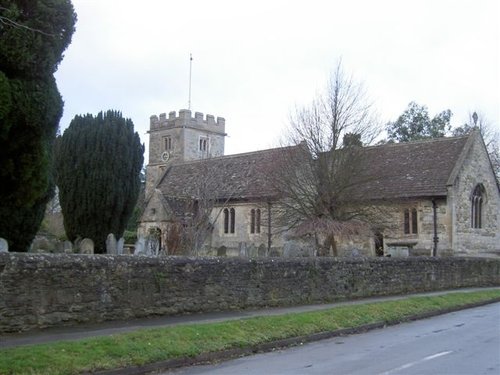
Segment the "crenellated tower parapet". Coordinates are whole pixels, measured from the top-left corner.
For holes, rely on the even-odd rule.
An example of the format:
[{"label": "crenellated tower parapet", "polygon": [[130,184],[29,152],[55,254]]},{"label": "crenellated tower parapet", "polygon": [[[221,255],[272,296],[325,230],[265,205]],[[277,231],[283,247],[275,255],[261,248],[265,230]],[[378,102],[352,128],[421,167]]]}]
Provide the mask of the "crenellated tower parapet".
[{"label": "crenellated tower parapet", "polygon": [[178,114],[174,111],[169,112],[168,117],[166,113],[163,113],[158,116],[154,115],[150,117],[150,131],[155,131],[167,128],[185,128],[187,127],[201,130],[212,133],[225,134],[225,119],[222,117],[216,117],[208,113],[205,117],[202,112],[195,112],[193,117],[191,110],[181,109]]},{"label": "crenellated tower parapet", "polygon": [[169,165],[194,160],[215,157],[224,155],[225,125],[225,119],[208,114],[204,116],[202,112],[195,112],[193,117],[191,110],[181,109],[177,114],[174,110],[167,114],[154,115],[150,117],[149,142],[149,162],[147,167],[146,196],[152,192],[158,180]]}]

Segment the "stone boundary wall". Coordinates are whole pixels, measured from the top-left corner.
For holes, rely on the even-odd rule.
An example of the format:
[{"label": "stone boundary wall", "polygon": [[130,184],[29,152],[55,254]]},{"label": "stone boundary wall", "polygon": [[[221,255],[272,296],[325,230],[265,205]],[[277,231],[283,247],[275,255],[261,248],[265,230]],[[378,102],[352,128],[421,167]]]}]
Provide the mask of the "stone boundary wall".
[{"label": "stone boundary wall", "polygon": [[328,302],[352,298],[409,293],[456,288],[500,285],[500,260],[480,258],[354,258],[350,259],[320,258],[269,258],[255,259],[233,258],[190,258],[180,257],[154,258],[133,256],[0,253],[0,333],[24,331],[49,327],[153,316],[225,310],[234,310],[272,306],[284,306]]}]

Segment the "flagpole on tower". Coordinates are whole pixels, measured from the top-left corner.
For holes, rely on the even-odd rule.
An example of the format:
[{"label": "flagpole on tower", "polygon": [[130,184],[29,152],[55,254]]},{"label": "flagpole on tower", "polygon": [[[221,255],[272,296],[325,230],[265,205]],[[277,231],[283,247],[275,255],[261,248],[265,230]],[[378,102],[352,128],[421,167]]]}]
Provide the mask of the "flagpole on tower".
[{"label": "flagpole on tower", "polygon": [[193,60],[191,52],[190,55],[190,61],[189,78],[189,94],[188,109],[191,110],[191,90],[192,72],[192,62]]}]

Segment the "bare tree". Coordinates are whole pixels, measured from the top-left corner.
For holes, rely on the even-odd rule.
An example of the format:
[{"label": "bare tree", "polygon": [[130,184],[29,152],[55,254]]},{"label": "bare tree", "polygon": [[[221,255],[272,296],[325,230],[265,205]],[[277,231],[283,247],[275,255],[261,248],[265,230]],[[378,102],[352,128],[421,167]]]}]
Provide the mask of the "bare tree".
[{"label": "bare tree", "polygon": [[[198,255],[214,229],[214,224],[221,215],[225,205],[233,198],[236,190],[227,184],[228,178],[224,172],[222,158],[209,158],[201,161],[190,162],[188,166],[180,166],[197,178],[189,179],[189,186],[185,187],[183,194],[175,196],[170,194],[167,199],[175,214],[170,223],[164,239],[168,254]],[[242,181],[239,186],[243,187],[246,181]]]},{"label": "bare tree", "polygon": [[332,75],[325,92],[314,99],[310,106],[298,109],[291,115],[290,126],[285,142],[289,144],[302,144],[302,152],[297,152],[297,148],[285,148],[278,168],[274,167],[275,184],[282,198],[278,205],[279,223],[298,236],[311,235],[316,239],[316,244],[320,246],[320,240],[336,254],[336,237],[366,233],[375,211],[363,204],[356,204],[362,197],[356,197],[353,188],[363,183],[357,171],[364,163],[364,155],[361,146],[371,144],[379,133],[381,128],[374,115],[371,104],[362,85],[346,74],[340,62]]}]

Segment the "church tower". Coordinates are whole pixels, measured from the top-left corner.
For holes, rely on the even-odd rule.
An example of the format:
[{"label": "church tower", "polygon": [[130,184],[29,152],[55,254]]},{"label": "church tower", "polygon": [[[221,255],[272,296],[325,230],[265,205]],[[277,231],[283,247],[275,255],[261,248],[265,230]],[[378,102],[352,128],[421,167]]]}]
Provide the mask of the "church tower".
[{"label": "church tower", "polygon": [[160,177],[167,167],[175,163],[180,163],[188,161],[220,156],[224,156],[225,126],[225,118],[219,117],[215,120],[214,116],[207,114],[205,118],[201,112],[195,112],[194,119],[190,110],[179,110],[178,117],[175,111],[170,112],[167,119],[165,112],[159,116],[154,115],[150,117],[149,144],[149,161],[146,172],[146,198],[150,195]]}]

